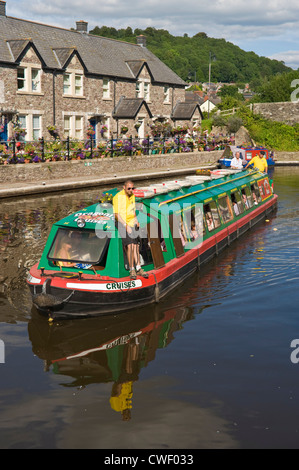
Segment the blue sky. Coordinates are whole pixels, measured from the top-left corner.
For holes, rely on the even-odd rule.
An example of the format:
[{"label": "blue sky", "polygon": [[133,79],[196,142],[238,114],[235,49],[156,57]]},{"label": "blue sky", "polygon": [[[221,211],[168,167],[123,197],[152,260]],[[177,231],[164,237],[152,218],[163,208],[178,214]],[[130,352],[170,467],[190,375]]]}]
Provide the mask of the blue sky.
[{"label": "blue sky", "polygon": [[159,29],[165,29],[174,35],[182,35],[186,32],[190,37],[199,32],[205,32],[209,37],[222,38],[235,44],[246,51],[253,51],[259,55],[281,60],[294,69],[299,69],[299,0],[270,0],[257,1],[253,0],[189,0],[185,2],[178,0],[101,0],[53,0],[49,1],[37,0],[30,2],[23,0],[7,0],[6,7],[6,15],[68,28],[75,27],[76,21],[83,20],[88,22],[89,30],[97,26],[112,26],[116,28],[125,28],[129,26],[143,29],[149,26]]}]

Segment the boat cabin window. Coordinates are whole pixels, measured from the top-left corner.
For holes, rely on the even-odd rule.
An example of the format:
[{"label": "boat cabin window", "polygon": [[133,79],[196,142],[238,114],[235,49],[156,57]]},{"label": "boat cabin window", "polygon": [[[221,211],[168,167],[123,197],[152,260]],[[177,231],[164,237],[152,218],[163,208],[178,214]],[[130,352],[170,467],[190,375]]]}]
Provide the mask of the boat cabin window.
[{"label": "boat cabin window", "polygon": [[108,236],[102,237],[97,236],[94,230],[84,230],[64,228],[59,228],[57,232],[49,252],[48,255],[48,259],[54,262],[56,265],[68,267],[75,266],[79,263],[97,265],[102,266],[105,261],[108,249],[109,241]]},{"label": "boat cabin window", "polygon": [[255,205],[257,205],[260,201],[261,203],[261,197],[259,189],[257,183],[253,183],[252,185],[251,183],[251,188],[253,200]]},{"label": "boat cabin window", "polygon": [[237,216],[243,213],[244,211],[244,207],[239,191],[235,191],[231,193],[231,199],[233,206],[234,214]]},{"label": "boat cabin window", "polygon": [[227,195],[223,197],[219,197],[218,202],[220,213],[222,217],[223,223],[226,223],[232,220],[233,218],[233,211],[231,201]]},{"label": "boat cabin window", "polygon": [[213,201],[208,204],[204,204],[204,213],[207,225],[208,231],[211,231],[219,227],[221,223],[220,224],[220,219],[217,207],[215,201]]},{"label": "boat cabin window", "polygon": [[183,211],[184,224],[183,222],[184,229],[183,236],[186,241],[192,242],[200,238],[202,239],[205,233],[205,228],[203,220],[202,204],[196,204],[189,209]]},{"label": "boat cabin window", "polygon": [[[242,201],[245,208],[245,210],[247,210],[251,207],[250,202],[248,199],[248,198],[247,194],[249,190],[248,188],[243,188],[241,189]],[[244,189],[248,189],[247,193],[246,194],[246,190]]]},{"label": "boat cabin window", "polygon": [[247,185],[246,187],[242,189],[242,195],[244,191],[244,193],[245,193],[247,200],[249,208],[253,207],[254,202],[252,194],[250,189]]}]

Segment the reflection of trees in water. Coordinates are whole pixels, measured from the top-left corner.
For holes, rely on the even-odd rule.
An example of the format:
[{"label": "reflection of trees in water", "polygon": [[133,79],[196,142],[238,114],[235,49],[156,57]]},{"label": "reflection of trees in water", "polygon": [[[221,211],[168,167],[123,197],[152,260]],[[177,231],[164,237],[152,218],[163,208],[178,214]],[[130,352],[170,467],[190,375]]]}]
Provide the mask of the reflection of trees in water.
[{"label": "reflection of trees in water", "polygon": [[139,378],[140,370],[155,359],[157,349],[165,348],[174,338],[174,333],[182,327],[183,323],[193,318],[193,310],[185,307],[179,307],[162,311],[162,307],[154,305],[139,311],[124,313],[117,316],[105,317],[96,319],[69,321],[65,323],[49,326],[47,320],[38,314],[33,315],[28,327],[34,353],[44,361],[46,371],[52,370],[55,374],[71,377],[73,381],[63,386],[80,388],[96,383],[107,383],[112,382],[111,395],[109,400],[111,408],[115,411],[121,413],[123,420],[130,420],[133,396],[133,385]]}]

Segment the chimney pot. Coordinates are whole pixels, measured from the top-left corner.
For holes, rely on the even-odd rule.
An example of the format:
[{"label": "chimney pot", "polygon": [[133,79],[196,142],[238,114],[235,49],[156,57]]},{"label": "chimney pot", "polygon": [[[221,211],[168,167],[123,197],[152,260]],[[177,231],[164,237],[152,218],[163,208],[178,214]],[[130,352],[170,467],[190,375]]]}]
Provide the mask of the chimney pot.
[{"label": "chimney pot", "polygon": [[137,41],[137,45],[140,45],[142,47],[146,47],[146,37],[144,35],[140,35],[136,37]]},{"label": "chimney pot", "polygon": [[0,3],[0,16],[6,16],[6,2],[1,0]]},{"label": "chimney pot", "polygon": [[87,33],[88,26],[88,22],[86,22],[82,20],[76,22],[76,31],[83,33]]}]

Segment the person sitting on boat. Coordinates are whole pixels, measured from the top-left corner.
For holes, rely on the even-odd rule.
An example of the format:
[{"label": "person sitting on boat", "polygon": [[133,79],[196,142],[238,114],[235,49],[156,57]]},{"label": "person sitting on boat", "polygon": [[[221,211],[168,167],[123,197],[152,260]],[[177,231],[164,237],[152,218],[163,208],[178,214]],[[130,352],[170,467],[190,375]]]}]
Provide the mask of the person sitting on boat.
[{"label": "person sitting on boat", "polygon": [[113,199],[113,208],[118,230],[122,239],[126,252],[129,265],[131,279],[136,279],[137,275],[141,275],[145,277],[149,275],[141,268],[140,261],[140,256],[138,239],[139,233],[139,223],[136,214],[135,196],[133,191],[134,189],[134,185],[132,181],[128,180],[124,184],[123,189],[116,194]]},{"label": "person sitting on boat", "polygon": [[206,220],[209,232],[210,231],[214,229],[214,224],[211,212],[206,212],[205,217],[206,215]]},{"label": "person sitting on boat", "polygon": [[[56,255],[56,258],[64,260],[67,259],[71,259],[71,255],[72,245],[70,241],[66,235],[62,240],[60,244],[60,247]],[[65,261],[56,261],[57,266],[62,267],[71,267],[75,266],[76,263],[69,262]]]},{"label": "person sitting on boat", "polygon": [[245,168],[246,170],[249,166],[253,165],[254,168],[262,172],[267,173],[268,169],[268,166],[267,161],[265,157],[265,151],[260,151],[258,155],[252,158],[248,163]]},{"label": "person sitting on boat", "polygon": [[249,205],[246,194],[243,192],[243,191],[242,189],[242,194],[243,202],[244,204],[246,209],[249,209]]},{"label": "person sitting on boat", "polygon": [[197,239],[199,235],[198,234],[195,224],[195,223],[193,220],[191,223],[191,235],[192,241]]},{"label": "person sitting on boat", "polygon": [[231,162],[231,169],[235,169],[238,170],[243,169],[243,165],[242,160],[240,157],[240,152],[236,152],[236,153]]}]

